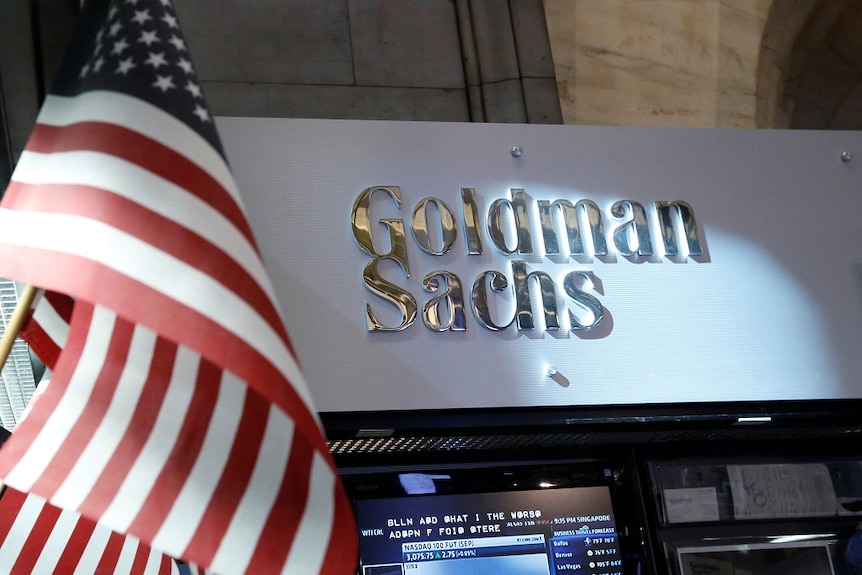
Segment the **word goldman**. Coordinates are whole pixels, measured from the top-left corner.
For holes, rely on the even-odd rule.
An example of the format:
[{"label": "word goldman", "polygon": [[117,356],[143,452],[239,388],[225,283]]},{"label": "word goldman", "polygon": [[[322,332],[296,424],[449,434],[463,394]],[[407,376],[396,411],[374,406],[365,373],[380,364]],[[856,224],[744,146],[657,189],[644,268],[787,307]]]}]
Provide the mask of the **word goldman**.
[{"label": "word goldman", "polygon": [[[511,189],[508,197],[494,200],[488,208],[485,227],[493,247],[507,255],[536,253],[531,230],[530,213],[537,214],[544,255],[561,254],[557,228],[564,230],[569,256],[606,256],[616,254],[626,257],[647,258],[654,255],[651,226],[658,226],[654,237],[661,238],[664,256],[703,255],[694,214],[690,205],[681,201],[651,203],[656,218],[650,218],[646,208],[638,202],[627,200],[616,201],[609,209],[615,224],[610,236],[611,246],[605,232],[605,215],[594,201],[585,199],[573,203],[565,199],[553,201],[531,200],[523,189]],[[400,186],[371,186],[362,191],[355,201],[351,215],[353,235],[360,249],[372,258],[363,269],[365,286],[374,294],[394,306],[401,318],[397,325],[385,325],[366,303],[367,330],[373,332],[403,331],[414,323],[418,314],[417,300],[409,291],[383,277],[380,271],[380,262],[391,261],[408,277],[410,273],[404,219],[383,218],[378,221],[387,230],[390,249],[385,253],[377,252],[372,237],[371,204],[374,194],[385,194],[402,209]],[[511,281],[500,271],[490,270],[479,273],[471,285],[470,306],[478,323],[488,330],[501,331],[516,323],[518,330],[534,330],[536,324],[533,314],[531,286],[537,286],[546,330],[559,330],[556,284],[544,271],[528,271],[523,259],[511,259]],[[439,270],[427,274],[422,281],[423,290],[432,294],[444,290],[424,304],[422,316],[424,324],[435,332],[466,330],[464,295],[461,279],[451,271]],[[428,255],[440,256],[453,249],[458,233],[455,213],[442,199],[431,197],[419,200],[412,213],[411,231],[418,247]],[[563,276],[562,289],[579,309],[578,315],[568,309],[572,331],[590,330],[600,325],[605,313],[603,304],[588,291],[596,286],[596,278],[592,271],[573,270]],[[484,252],[475,188],[461,188],[461,222],[468,255],[480,255]],[[505,324],[492,318],[490,294],[513,293],[515,306],[514,313]],[[433,240],[429,230],[429,213],[437,216],[433,223],[440,232]],[[680,252],[679,245],[684,243],[687,254]]]}]

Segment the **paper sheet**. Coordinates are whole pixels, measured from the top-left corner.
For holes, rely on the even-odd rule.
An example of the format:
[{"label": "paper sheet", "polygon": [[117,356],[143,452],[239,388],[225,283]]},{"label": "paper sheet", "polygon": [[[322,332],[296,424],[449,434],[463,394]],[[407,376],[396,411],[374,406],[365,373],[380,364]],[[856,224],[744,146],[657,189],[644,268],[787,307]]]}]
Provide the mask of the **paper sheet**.
[{"label": "paper sheet", "polygon": [[713,521],[720,520],[716,489],[712,487],[692,488],[666,489],[663,493],[667,520],[668,524]]},{"label": "paper sheet", "polygon": [[734,505],[734,516],[738,519],[761,518],[780,518],[806,516],[827,516],[837,514],[837,500],[828,468],[820,463],[804,464],[736,465],[727,467]]}]

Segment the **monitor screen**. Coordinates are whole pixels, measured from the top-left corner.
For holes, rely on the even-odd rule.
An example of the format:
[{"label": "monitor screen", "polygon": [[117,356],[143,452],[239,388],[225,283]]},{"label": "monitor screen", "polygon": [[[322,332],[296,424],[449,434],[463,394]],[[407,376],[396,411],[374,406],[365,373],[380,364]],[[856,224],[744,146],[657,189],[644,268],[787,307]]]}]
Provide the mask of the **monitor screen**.
[{"label": "monitor screen", "polygon": [[[423,495],[355,500],[355,508],[359,535],[361,575],[454,575],[472,573],[487,573],[497,575],[547,575],[585,573],[596,575],[622,574],[623,560],[609,486],[600,485],[562,488],[542,488],[519,491]],[[420,484],[429,478],[412,479]]]}]

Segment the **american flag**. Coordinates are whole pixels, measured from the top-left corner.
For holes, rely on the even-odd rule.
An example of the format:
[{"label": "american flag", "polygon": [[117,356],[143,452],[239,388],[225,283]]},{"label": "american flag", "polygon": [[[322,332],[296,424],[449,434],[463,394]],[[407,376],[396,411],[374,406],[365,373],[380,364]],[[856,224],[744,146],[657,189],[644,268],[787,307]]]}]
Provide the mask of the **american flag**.
[{"label": "american flag", "polygon": [[[136,537],[120,535],[105,527],[83,517],[77,512],[57,508],[38,496],[6,488],[0,501],[0,571],[9,575],[54,574],[59,575],[80,574],[179,575],[181,571],[177,562],[143,544]],[[191,567],[188,572],[196,569]]]},{"label": "american flag", "polygon": [[[178,564],[174,559],[152,549],[133,536],[123,536],[72,511],[55,507],[37,495],[22,493],[6,486],[0,495],[0,572],[12,575],[50,574],[55,575],[81,574],[142,575],[212,575],[192,564]],[[56,366],[56,360],[66,341],[74,300],[65,294],[40,291],[31,305],[28,318],[20,334],[52,371]],[[45,390],[50,381],[42,381],[21,417],[25,419]]]},{"label": "american flag", "polygon": [[293,350],[197,79],[170,0],[88,1],[80,27],[0,205],[0,275],[75,297],[74,311],[50,387],[0,451],[0,477],[18,491],[33,493],[167,553],[219,573],[319,573],[343,575],[355,573],[356,545],[354,521]]},{"label": "american flag", "polygon": [[30,310],[28,319],[24,325],[19,335],[28,342],[31,348],[45,364],[49,369],[54,369],[67,339],[70,322],[75,301],[67,295],[57,292],[47,292],[39,290]]}]

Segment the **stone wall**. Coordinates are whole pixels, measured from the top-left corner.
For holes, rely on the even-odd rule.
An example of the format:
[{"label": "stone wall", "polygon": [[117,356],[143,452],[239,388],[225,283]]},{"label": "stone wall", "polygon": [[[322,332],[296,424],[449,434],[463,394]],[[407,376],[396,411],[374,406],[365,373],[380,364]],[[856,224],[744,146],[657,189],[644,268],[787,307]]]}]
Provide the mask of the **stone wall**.
[{"label": "stone wall", "polygon": [[[276,116],[289,117],[701,127],[862,129],[862,1],[854,0],[411,0],[177,0],[176,5],[209,102],[216,115]],[[75,17],[72,0],[1,0],[0,5],[0,88],[7,114],[0,121],[6,133],[2,158],[17,157],[34,121],[40,95],[56,67]]]},{"label": "stone wall", "polygon": [[772,0],[544,0],[564,123],[578,124],[705,127],[756,127],[758,61],[762,37]]},{"label": "stone wall", "polygon": [[187,0],[176,5],[210,105],[217,115],[415,120],[561,123],[561,115],[541,0],[423,0],[415,3],[401,0],[257,0],[253,3],[234,0]]}]

